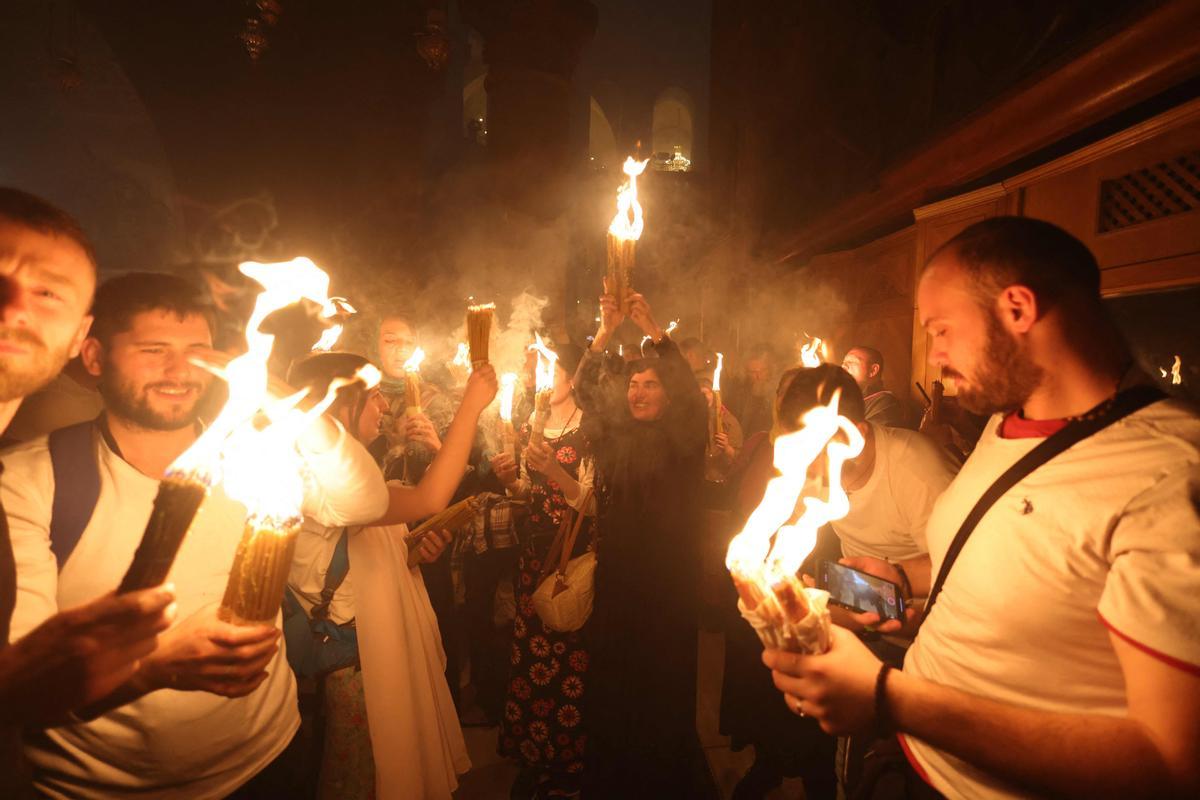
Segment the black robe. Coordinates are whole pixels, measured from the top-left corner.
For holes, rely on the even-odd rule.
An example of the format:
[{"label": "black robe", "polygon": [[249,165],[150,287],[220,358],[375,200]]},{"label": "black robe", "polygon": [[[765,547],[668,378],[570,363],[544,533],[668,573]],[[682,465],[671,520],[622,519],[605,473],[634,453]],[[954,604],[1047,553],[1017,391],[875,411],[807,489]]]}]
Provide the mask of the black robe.
[{"label": "black robe", "polygon": [[581,364],[574,384],[595,456],[598,509],[598,552],[593,613],[589,623],[592,653],[588,692],[589,745],[585,798],[700,798],[715,796],[695,728],[701,521],[699,514],[707,433],[707,408],[694,377],[675,345],[667,338],[655,346],[659,357],[655,367],[670,400],[664,416],[651,423],[633,420],[626,401],[627,375],[605,364],[602,356],[589,352]]}]

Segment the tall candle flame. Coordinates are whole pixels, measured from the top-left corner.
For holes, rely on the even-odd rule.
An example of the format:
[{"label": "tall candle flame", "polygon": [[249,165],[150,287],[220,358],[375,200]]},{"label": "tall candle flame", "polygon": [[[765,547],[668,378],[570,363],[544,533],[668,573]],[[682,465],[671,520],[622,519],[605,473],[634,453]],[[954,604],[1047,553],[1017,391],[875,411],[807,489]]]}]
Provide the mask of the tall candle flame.
[{"label": "tall candle flame", "polygon": [[639,162],[628,156],[623,165],[623,171],[629,178],[618,190],[617,211],[609,227],[609,233],[619,240],[638,240],[644,229],[643,209],[638,199],[637,178],[642,174],[648,163],[648,159]]},{"label": "tall candle flame", "polygon": [[[774,466],[780,474],[769,482],[762,501],[748,519],[743,530],[730,542],[725,565],[731,570],[747,576],[762,576],[764,586],[773,585],[774,578],[795,574],[814,547],[818,530],[822,525],[845,516],[849,510],[849,499],[841,485],[841,472],[845,462],[861,453],[864,443],[861,433],[848,419],[838,414],[839,393],[835,393],[829,404],[815,407],[803,416],[800,430],[776,438],[774,446]],[[823,479],[809,477],[809,468],[824,453]],[[821,484],[828,484],[827,500],[820,499]],[[839,433],[847,440],[839,441]]]},{"label": "tall candle flame", "polygon": [[502,375],[500,379],[499,408],[499,415],[501,420],[510,424],[513,419],[513,409],[515,394],[515,390],[518,378],[517,374],[509,372]]},{"label": "tall candle flame", "polygon": [[721,391],[721,379],[723,368],[723,354],[719,352],[715,355],[717,356],[717,362],[713,376],[713,391]]},{"label": "tall candle flame", "polygon": [[529,346],[529,349],[535,351],[538,355],[535,373],[535,388],[537,392],[549,391],[553,388],[557,355],[546,346],[540,334],[535,332],[535,343]]}]

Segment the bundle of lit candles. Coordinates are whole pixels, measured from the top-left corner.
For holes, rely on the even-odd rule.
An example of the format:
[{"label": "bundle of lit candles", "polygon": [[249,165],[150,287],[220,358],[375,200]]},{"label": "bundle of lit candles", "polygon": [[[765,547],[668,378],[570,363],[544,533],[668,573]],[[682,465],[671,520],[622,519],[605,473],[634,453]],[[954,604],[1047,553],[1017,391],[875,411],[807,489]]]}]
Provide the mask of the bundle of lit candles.
[{"label": "bundle of lit candles", "polygon": [[815,407],[802,417],[800,430],[777,438],[774,445],[774,465],[779,474],[769,482],[762,501],[728,547],[726,563],[740,596],[739,609],[766,647],[817,654],[828,649],[830,638],[829,594],[823,590],[805,587],[797,573],[815,545],[818,528],[849,512],[849,499],[841,485],[842,464],[860,453],[864,443],[858,428],[838,413],[839,395],[835,392],[829,404]]},{"label": "bundle of lit candles", "polygon": [[502,452],[515,456],[516,434],[513,419],[513,409],[515,398],[515,392],[518,376],[514,373],[504,373],[500,379],[499,406],[499,414],[501,429]]},{"label": "bundle of lit candles", "polygon": [[608,229],[607,244],[607,268],[606,273],[608,290],[616,299],[619,308],[625,309],[628,296],[631,291],[632,275],[636,259],[636,245],[644,229],[643,209],[638,199],[637,180],[648,164],[648,160],[638,161],[628,156],[622,168],[629,180],[618,190],[617,211]]}]

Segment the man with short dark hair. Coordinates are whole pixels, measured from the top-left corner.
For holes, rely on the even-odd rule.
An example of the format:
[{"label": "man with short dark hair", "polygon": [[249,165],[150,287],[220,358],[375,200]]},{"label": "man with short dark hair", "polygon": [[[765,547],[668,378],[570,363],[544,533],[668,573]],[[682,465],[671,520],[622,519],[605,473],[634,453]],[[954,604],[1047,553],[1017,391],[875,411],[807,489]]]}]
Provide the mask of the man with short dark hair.
[{"label": "man with short dark hair", "polygon": [[[764,657],[794,712],[813,716],[833,732],[895,729],[907,757],[892,763],[917,788],[923,779],[949,797],[1008,798],[1043,795],[1090,797],[1194,797],[1200,794],[1200,599],[1200,421],[1192,407],[1162,397],[1133,366],[1128,348],[1100,301],[1098,264],[1082,242],[1047,222],[1007,216],[972,225],[937,251],[926,266],[917,289],[921,323],[932,337],[930,359],[957,382],[959,402],[972,411],[993,414],[975,450],[934,508],[926,532],[934,572],[944,589],[928,611],[902,671],[889,671],[852,636],[835,628],[830,653],[808,657],[768,651]],[[1023,460],[1032,465],[997,483]],[[876,757],[896,740],[886,736]]]},{"label": "man with short dark hair", "polygon": [[901,401],[890,391],[884,388],[883,377],[884,361],[882,353],[875,348],[862,345],[856,345],[847,351],[841,367],[853,376],[864,397],[867,420],[876,424],[891,427],[908,427],[907,415]]},{"label": "man with short dark hair", "polygon": [[[38,791],[53,796],[104,798],[124,796],[223,797],[237,790],[245,796],[295,796],[299,769],[283,757],[299,726],[295,683],[272,625],[236,627],[215,617],[246,520],[246,509],[217,485],[207,497],[182,544],[170,574],[182,621],[163,634],[159,643],[115,694],[81,720],[33,736],[26,745]],[[97,471],[99,487],[89,519],[70,552],[51,548],[57,532],[52,512],[57,491],[47,438],[32,441],[8,452],[0,493],[9,514],[20,589],[13,631],[27,630],[62,606],[85,601],[119,584],[140,541],[163,472],[198,438],[198,406],[211,380],[190,358],[212,347],[212,318],[196,287],[176,276],[143,274],[117,278],[100,289],[126,300],[110,306],[81,347],[83,363],[99,383],[107,411],[90,428],[90,446],[72,469]],[[325,524],[341,526],[375,521],[387,506],[387,491],[371,457],[339,426],[324,416],[296,442],[310,475],[302,511]],[[128,702],[117,711],[103,711],[117,702]]]},{"label": "man with short dark hair", "polygon": [[[157,634],[170,623],[173,592],[162,588],[116,596],[110,593],[83,605],[54,615],[10,642],[10,620],[16,602],[17,576],[6,515],[0,506],[0,797],[23,797],[29,781],[21,758],[20,727],[62,723],[68,714],[104,698],[131,676],[139,660],[153,650]],[[0,432],[8,425],[24,396],[49,381],[78,350],[91,322],[88,312],[97,278],[93,252],[76,221],[41,199],[15,189],[0,187]]]}]

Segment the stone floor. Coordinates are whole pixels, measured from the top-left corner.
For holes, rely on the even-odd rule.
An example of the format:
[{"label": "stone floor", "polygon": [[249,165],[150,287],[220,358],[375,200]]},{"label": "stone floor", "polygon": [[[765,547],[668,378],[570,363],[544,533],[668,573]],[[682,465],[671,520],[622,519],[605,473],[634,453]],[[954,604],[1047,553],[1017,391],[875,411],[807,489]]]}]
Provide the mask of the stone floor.
[{"label": "stone floor", "polygon": [[[710,768],[724,799],[730,798],[734,786],[754,759],[750,748],[736,754],[730,749],[728,739],[717,732],[724,645],[722,634],[702,631],[698,655],[699,685],[697,708],[697,726]],[[473,768],[463,779],[455,795],[456,800],[506,800],[509,788],[516,774],[516,768],[496,755],[497,728],[472,727],[464,730]],[[803,800],[803,788],[799,780],[789,780],[768,796],[769,800]]]}]

